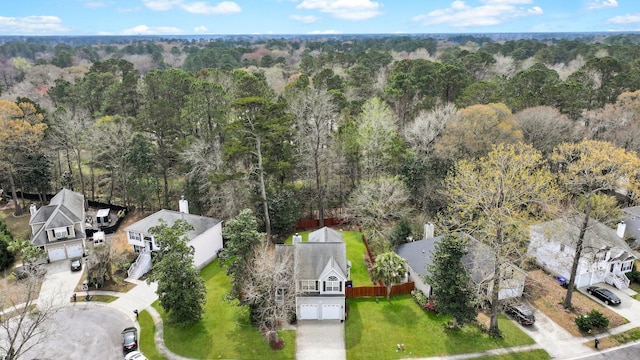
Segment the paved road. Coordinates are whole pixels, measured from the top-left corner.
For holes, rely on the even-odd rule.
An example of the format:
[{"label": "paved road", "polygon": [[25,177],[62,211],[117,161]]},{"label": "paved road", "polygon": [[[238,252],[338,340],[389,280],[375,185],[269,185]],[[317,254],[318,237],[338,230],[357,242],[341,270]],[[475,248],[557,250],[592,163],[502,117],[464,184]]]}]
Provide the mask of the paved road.
[{"label": "paved road", "polygon": [[640,343],[636,342],[636,343],[626,346],[610,349],[602,351],[597,354],[585,357],[581,357],[580,359],[589,360],[602,360],[606,359],[610,360],[617,359],[640,359]]},{"label": "paved road", "polygon": [[43,339],[41,343],[25,354],[24,359],[52,360],[57,359],[84,359],[121,360],[123,356],[121,348],[121,332],[124,328],[137,325],[126,315],[114,308],[96,303],[87,304],[79,301],[76,305],[62,307],[47,324],[47,329],[51,331],[51,335]]}]

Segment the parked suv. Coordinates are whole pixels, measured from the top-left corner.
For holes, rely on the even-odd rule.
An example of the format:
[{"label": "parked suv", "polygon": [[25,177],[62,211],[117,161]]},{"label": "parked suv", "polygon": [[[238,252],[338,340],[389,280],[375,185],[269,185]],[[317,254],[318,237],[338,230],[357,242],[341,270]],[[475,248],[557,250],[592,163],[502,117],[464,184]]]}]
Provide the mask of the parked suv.
[{"label": "parked suv", "polygon": [[521,304],[508,305],[506,311],[507,315],[508,314],[516,320],[523,325],[533,325],[535,322],[535,317],[531,309],[527,305],[520,303]]}]

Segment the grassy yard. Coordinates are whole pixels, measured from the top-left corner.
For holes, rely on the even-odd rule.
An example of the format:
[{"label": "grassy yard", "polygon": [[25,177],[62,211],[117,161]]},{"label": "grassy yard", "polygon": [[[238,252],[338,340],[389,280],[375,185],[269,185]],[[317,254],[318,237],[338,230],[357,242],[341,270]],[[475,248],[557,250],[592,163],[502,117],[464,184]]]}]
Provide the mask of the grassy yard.
[{"label": "grassy yard", "polygon": [[[475,326],[466,326],[460,331],[446,330],[443,326],[450,318],[425,312],[417,306],[410,295],[393,298],[389,301],[382,299],[376,300],[371,298],[347,299],[349,310],[345,327],[347,356],[348,360],[357,360],[394,359],[416,357],[430,357],[477,352],[491,349],[534,344],[533,340],[524,333],[511,321],[502,315],[499,320],[500,329],[503,333],[503,338],[491,338]],[[397,351],[397,344],[404,344],[405,351]]]},{"label": "grassy yard", "polygon": [[7,225],[7,227],[12,234],[15,239],[30,239],[31,233],[31,228],[29,225],[30,216],[29,213],[29,209],[24,209],[24,214],[16,218],[13,214],[13,208],[9,208],[0,211],[0,217]]},{"label": "grassy yard", "polygon": [[[593,309],[600,312],[610,320],[609,328],[614,328],[629,322],[627,320],[607,307],[595,301],[578,291],[574,291],[572,298],[573,311],[566,310],[562,305],[566,292],[553,277],[541,270],[529,271],[526,286],[527,295],[535,308],[542,312],[563,328],[575,336],[585,336],[579,330],[574,320],[579,315],[587,313]],[[595,334],[599,331],[594,330]]]},{"label": "grassy yard", "polygon": [[156,347],[154,339],[155,331],[155,325],[151,316],[147,311],[141,311],[139,315],[138,321],[141,329],[140,337],[140,351],[143,352],[146,357],[151,360],[167,360],[158,351]]},{"label": "grassy yard", "polygon": [[[237,301],[230,302],[223,299],[230,289],[230,278],[226,275],[225,271],[216,260],[201,271],[201,275],[204,279],[207,289],[207,300],[203,319],[196,325],[186,328],[180,328],[164,324],[164,337],[167,347],[175,353],[183,356],[200,359],[293,359],[295,355],[295,331],[279,331],[280,336],[284,339],[286,345],[283,350],[272,350],[258,330],[250,324],[248,311],[246,307],[237,306]],[[165,318],[164,313],[157,302],[153,305]]]},{"label": "grassy yard", "polygon": [[[373,285],[368,273],[363,256],[367,252],[363,242],[361,233],[356,231],[341,231],[344,240],[346,244],[347,258],[352,263],[351,273],[350,273],[353,286],[366,286]],[[302,241],[304,242],[308,241],[308,231],[298,233],[302,236]],[[290,236],[286,239],[285,244],[292,244],[292,236]]]}]

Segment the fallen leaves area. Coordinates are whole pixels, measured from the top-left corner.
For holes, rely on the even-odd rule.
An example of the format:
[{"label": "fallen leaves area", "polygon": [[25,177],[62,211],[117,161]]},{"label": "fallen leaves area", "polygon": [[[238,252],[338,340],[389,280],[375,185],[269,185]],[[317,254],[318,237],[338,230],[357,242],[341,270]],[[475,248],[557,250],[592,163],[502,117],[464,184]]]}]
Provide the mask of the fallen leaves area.
[{"label": "fallen leaves area", "polygon": [[[600,312],[609,319],[609,328],[614,328],[628,322],[626,319],[611,310],[607,307],[596,302],[578,291],[573,291],[572,302],[573,310],[564,309],[562,303],[566,294],[566,289],[562,288],[556,279],[542,270],[534,270],[529,273],[525,285],[525,289],[528,299],[537,310],[543,313],[574,336],[580,336],[591,335],[580,332],[574,320],[578,316],[589,312],[594,309]],[[593,333],[597,334],[600,330],[594,330]]]}]

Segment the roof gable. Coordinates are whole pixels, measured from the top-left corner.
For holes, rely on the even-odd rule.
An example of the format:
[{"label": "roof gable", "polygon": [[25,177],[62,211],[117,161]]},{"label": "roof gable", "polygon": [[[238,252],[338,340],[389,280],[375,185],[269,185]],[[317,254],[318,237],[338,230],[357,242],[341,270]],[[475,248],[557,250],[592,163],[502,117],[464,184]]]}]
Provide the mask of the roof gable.
[{"label": "roof gable", "polygon": [[341,233],[333,229],[326,227],[322,228],[309,233],[308,238],[308,242],[343,242],[343,237]]},{"label": "roof gable", "polygon": [[302,242],[298,242],[293,245],[294,249],[294,255],[296,278],[301,280],[304,279],[319,279],[322,274],[326,271],[327,267],[334,268],[345,277],[347,273],[346,246],[345,242],[340,242],[326,243],[322,242],[318,243]]}]

